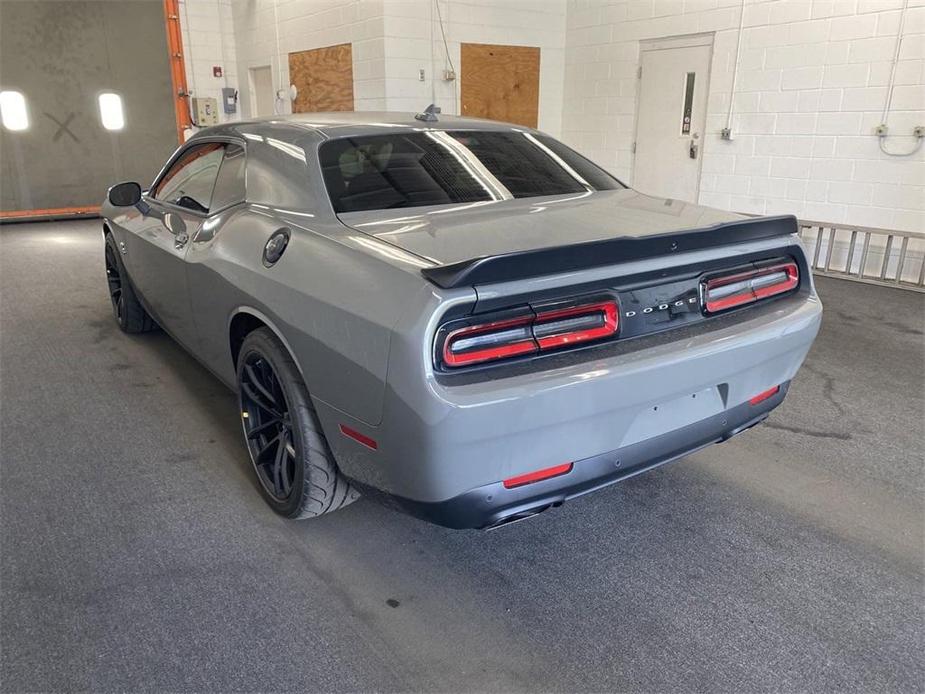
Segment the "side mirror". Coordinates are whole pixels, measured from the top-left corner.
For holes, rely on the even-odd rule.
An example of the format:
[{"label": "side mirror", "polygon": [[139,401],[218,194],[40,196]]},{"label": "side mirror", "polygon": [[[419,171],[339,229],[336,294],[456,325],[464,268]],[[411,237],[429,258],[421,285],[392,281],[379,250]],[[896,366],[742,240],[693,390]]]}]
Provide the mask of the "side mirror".
[{"label": "side mirror", "polygon": [[108,200],[113,206],[120,207],[127,207],[136,205],[141,199],[142,188],[137,182],[122,182],[109,188],[108,193]]}]

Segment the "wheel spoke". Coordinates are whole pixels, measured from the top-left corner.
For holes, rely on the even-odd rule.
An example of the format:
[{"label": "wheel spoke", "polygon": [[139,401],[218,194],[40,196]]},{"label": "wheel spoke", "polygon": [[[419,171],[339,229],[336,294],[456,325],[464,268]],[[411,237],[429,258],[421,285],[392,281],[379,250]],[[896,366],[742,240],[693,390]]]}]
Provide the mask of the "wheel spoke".
[{"label": "wheel spoke", "polygon": [[263,465],[270,461],[261,461],[265,453],[269,450],[273,448],[274,444],[280,440],[281,432],[275,436],[267,441],[259,450],[255,458],[258,464]]},{"label": "wheel spoke", "polygon": [[281,478],[283,485],[283,489],[284,495],[288,496],[291,489],[291,482],[289,473],[291,457],[289,456],[287,451],[282,463]]},{"label": "wheel spoke", "polygon": [[279,425],[281,421],[279,418],[275,417],[274,418],[253,428],[247,432],[247,439],[256,439],[264,432],[271,427]]},{"label": "wheel spoke", "polygon": [[270,379],[271,390],[274,395],[274,402],[279,403],[281,402],[285,404],[285,397],[278,379],[276,377],[275,373],[271,373],[271,381]]},{"label": "wheel spoke", "polygon": [[257,393],[248,383],[242,381],[242,388],[247,396],[252,402],[263,410],[269,413],[274,417],[279,418],[281,415],[276,409],[263,401],[262,396]]},{"label": "wheel spoke", "polygon": [[282,480],[283,465],[286,457],[286,444],[287,438],[285,432],[281,432],[278,443],[275,458],[273,471],[274,487],[276,491],[284,496],[288,495],[288,490],[284,488]]},{"label": "wheel spoke", "polygon": [[245,365],[245,370],[251,382],[270,403],[277,406],[277,400],[273,395],[261,381],[262,379],[258,378],[252,366],[248,364]]}]

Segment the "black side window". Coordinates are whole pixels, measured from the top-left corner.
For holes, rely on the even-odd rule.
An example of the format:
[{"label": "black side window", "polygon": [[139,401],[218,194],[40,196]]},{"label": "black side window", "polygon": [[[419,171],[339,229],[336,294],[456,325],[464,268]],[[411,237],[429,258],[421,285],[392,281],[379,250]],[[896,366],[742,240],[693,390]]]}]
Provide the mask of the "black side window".
[{"label": "black side window", "polygon": [[490,196],[459,159],[448,152],[446,144],[426,133],[403,133],[391,135],[336,139],[321,145],[320,156],[325,183],[335,211],[343,212],[490,200]]},{"label": "black side window", "polygon": [[243,202],[246,198],[245,183],[245,150],[237,144],[228,144],[225,148],[224,158],[219,169],[212,196],[210,209],[217,211],[232,205]]},{"label": "black side window", "polygon": [[207,143],[192,147],[181,155],[158,183],[152,195],[157,200],[174,204],[196,212],[205,213],[210,209],[212,193],[225,148],[224,143]]}]

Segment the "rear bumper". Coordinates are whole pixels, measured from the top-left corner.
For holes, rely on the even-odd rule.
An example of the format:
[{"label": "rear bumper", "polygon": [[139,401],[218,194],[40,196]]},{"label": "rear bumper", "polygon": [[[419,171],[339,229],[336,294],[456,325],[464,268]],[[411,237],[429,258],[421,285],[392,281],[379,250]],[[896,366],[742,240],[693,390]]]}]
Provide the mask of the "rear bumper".
[{"label": "rear bumper", "polygon": [[790,382],[783,384],[776,395],[754,406],[747,402],[715,415],[689,425],[622,448],[576,462],[568,474],[510,489],[505,488],[502,482],[483,485],[441,502],[427,503],[395,496],[388,496],[388,502],[413,515],[436,524],[452,528],[488,528],[528,517],[568,500],[599,489],[685,456],[707,446],[724,441],[763,421],[785,398]]},{"label": "rear bumper", "polygon": [[[789,383],[799,369],[820,327],[822,306],[813,294],[801,294],[746,313],[702,331],[667,333],[647,341],[616,343],[572,359],[552,360],[535,372],[498,371],[499,376],[463,384],[446,384],[422,367],[421,344],[431,344],[420,331],[396,332],[382,424],[372,428],[318,401],[316,409],[342,472],[365,488],[382,492],[411,513],[454,527],[484,527],[523,510],[556,503],[634,474],[730,436],[760,420],[783,399],[786,389],[757,406],[748,405],[748,399],[774,386]],[[501,481],[571,462],[574,469],[564,476],[507,490]],[[375,441],[373,448],[337,433],[342,423]]]}]

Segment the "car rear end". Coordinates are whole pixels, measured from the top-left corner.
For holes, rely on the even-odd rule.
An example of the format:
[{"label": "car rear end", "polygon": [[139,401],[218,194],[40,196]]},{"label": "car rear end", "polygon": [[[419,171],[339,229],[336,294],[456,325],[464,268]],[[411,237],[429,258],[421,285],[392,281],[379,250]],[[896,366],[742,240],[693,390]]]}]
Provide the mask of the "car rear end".
[{"label": "car rear end", "polygon": [[338,412],[322,413],[336,456],[347,473],[415,515],[455,528],[487,528],[529,517],[565,501],[736,435],[761,421],[782,402],[820,327],[821,310],[793,217],[752,219],[633,192],[569,149],[544,135],[511,128],[481,132],[461,123],[444,132],[413,132],[334,139],[321,147],[321,165],[335,212],[346,227],[420,258],[421,289],[392,328],[382,420],[373,426]]},{"label": "car rear end", "polygon": [[795,236],[787,235],[572,271],[466,287],[434,288],[421,293],[419,305],[408,307],[394,333],[383,422],[374,432],[381,488],[413,514],[450,527],[490,527],[530,516],[577,496],[727,439],[760,422],[782,402],[818,331],[822,311],[803,252]]}]

